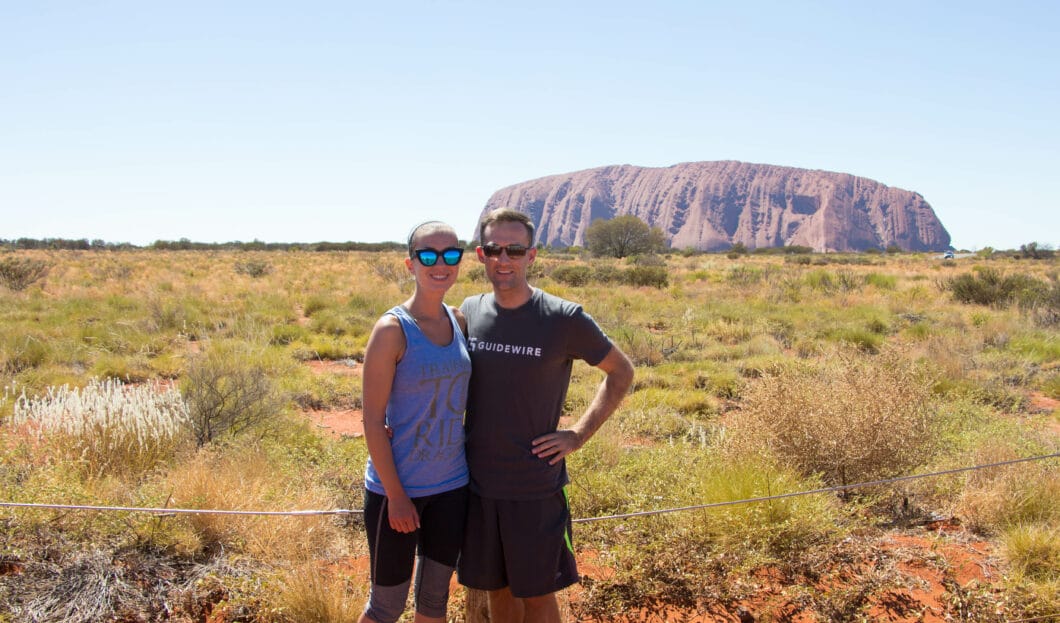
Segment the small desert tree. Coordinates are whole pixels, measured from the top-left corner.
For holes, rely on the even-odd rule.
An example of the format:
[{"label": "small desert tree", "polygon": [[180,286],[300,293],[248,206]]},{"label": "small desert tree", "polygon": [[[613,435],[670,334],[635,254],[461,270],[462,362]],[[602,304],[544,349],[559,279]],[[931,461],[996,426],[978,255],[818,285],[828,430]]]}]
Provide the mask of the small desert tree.
[{"label": "small desert tree", "polygon": [[633,215],[626,215],[608,219],[598,219],[592,222],[586,232],[587,246],[593,255],[620,258],[638,254],[654,252],[665,248],[665,238],[661,229],[649,227],[644,221]]},{"label": "small desert tree", "polygon": [[262,424],[279,414],[283,406],[282,400],[271,379],[269,371],[248,352],[242,352],[237,348],[222,347],[193,359],[180,388],[187,403],[192,427],[197,444],[201,447],[225,433],[237,433]]}]

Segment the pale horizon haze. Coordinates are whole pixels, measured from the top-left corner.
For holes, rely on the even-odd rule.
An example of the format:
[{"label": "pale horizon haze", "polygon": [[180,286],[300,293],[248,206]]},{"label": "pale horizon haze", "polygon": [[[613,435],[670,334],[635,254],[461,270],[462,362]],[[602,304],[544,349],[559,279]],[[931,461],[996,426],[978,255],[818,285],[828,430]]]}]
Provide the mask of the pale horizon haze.
[{"label": "pale horizon haze", "polygon": [[412,225],[432,218],[449,222],[467,239],[492,192],[533,178],[616,164],[658,167],[693,161],[733,160],[850,173],[923,194],[960,249],[1011,249],[1032,241],[1055,248],[1060,241],[1060,211],[1053,186],[1060,170],[1060,4],[1044,2],[573,2],[499,3],[470,1],[346,2],[192,2],[175,3],[84,1],[6,2],[0,8],[0,238],[83,238],[146,245],[156,240],[303,242],[402,241]]}]

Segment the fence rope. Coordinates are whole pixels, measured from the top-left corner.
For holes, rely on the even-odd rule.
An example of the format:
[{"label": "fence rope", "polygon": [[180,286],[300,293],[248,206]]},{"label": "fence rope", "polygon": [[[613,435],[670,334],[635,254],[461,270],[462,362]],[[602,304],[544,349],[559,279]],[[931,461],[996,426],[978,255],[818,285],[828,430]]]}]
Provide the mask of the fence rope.
[{"label": "fence rope", "polygon": [[364,512],[359,509],[301,510],[277,511],[246,510],[202,509],[170,508],[82,505],[62,504],[32,503],[0,502],[0,507],[31,508],[40,509],[137,512],[156,514],[201,514],[234,515],[289,516],[335,515],[346,514],[360,514]]},{"label": "fence rope", "polygon": [[767,496],[673,508],[611,515],[588,518],[572,519],[572,523],[585,523],[613,519],[622,519],[720,507],[782,499],[815,494],[844,491],[854,489],[938,476],[1010,465],[1026,462],[1060,457],[1060,452],[1050,454],[1009,460],[986,464],[956,468],[923,474],[910,475],[851,484]]},{"label": "fence rope", "polygon": [[[852,484],[820,488],[804,491],[679,507],[593,517],[572,519],[572,523],[586,523],[616,519],[624,519],[769,501],[816,494],[836,492],[913,480],[1005,466],[1060,457],[1060,452],[1050,454],[1020,458],[979,465],[962,467],[922,474],[909,475]],[[89,511],[139,512],[164,515],[177,514],[255,515],[264,516],[305,516],[363,514],[362,509],[299,510],[279,511],[166,508],[29,503],[0,501],[0,507],[66,510]]]}]

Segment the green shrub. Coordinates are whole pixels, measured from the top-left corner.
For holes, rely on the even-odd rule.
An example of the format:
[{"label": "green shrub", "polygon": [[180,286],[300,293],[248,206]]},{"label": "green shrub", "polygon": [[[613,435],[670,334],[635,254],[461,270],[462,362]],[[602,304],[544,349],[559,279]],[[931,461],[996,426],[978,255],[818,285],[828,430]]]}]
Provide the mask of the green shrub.
[{"label": "green shrub", "polygon": [[734,400],[739,398],[743,389],[745,382],[737,372],[730,367],[714,366],[713,368],[705,369],[694,376],[691,385],[696,389],[706,391],[719,398],[730,400]]},{"label": "green shrub", "polygon": [[1054,373],[1047,375],[1040,383],[1040,388],[1043,394],[1048,397],[1054,399],[1060,399],[1060,373]]},{"label": "green shrub", "polygon": [[806,285],[812,289],[826,293],[847,292],[858,290],[864,285],[865,280],[855,273],[845,270],[834,272],[823,270],[814,270],[806,274],[804,278]]},{"label": "green shrub", "polygon": [[585,265],[563,265],[554,269],[549,276],[553,279],[569,286],[583,286],[589,283],[592,276],[592,271],[590,267]]},{"label": "green shrub", "polygon": [[[1048,461],[1039,461],[972,472],[966,477],[956,508],[970,528],[985,533],[998,533],[1021,525],[1044,524],[1056,525],[1060,520],[1060,506],[1055,501],[1060,498],[1060,472]],[[974,465],[998,462],[1045,453],[1048,449],[1030,444],[1011,433],[1006,436],[995,433],[993,438],[985,439],[979,447],[960,458],[965,464]]]},{"label": "green shrub", "polygon": [[30,258],[6,257],[0,260],[0,283],[9,289],[15,291],[21,291],[47,275],[50,267],[47,262]]},{"label": "green shrub", "polygon": [[626,258],[626,262],[635,266],[666,266],[666,262],[665,258],[656,254],[651,253],[647,254],[643,254],[633,255]]},{"label": "green shrub", "polygon": [[668,286],[668,275],[665,266],[636,266],[622,272],[622,281],[628,285],[637,286],[648,286],[658,288],[662,288]]},{"label": "green shrub", "polygon": [[328,308],[315,311],[309,324],[311,331],[315,333],[332,336],[352,335],[358,332],[358,324],[355,318],[340,310]]},{"label": "green shrub", "polygon": [[1044,285],[1026,289],[1022,291],[1018,301],[1020,308],[1024,313],[1028,314],[1037,326],[1050,329],[1060,326],[1060,283],[1054,275],[1051,285]]},{"label": "green shrub", "polygon": [[[618,612],[652,603],[694,604],[712,596],[720,577],[709,580],[708,576],[722,568],[746,568],[784,556],[794,556],[837,535],[839,513],[834,498],[826,496],[802,496],[755,504],[740,504],[703,510],[688,510],[631,519],[618,524],[607,522],[578,524],[579,541],[588,544],[615,573],[594,582],[583,606],[590,612]],[[618,446],[605,428],[582,449],[568,459],[572,475],[572,513],[578,518],[726,502],[816,488],[819,484],[771,464],[759,456],[741,456],[734,460],[686,443],[626,448]]]},{"label": "green shrub", "polygon": [[753,266],[740,265],[730,269],[726,275],[726,281],[737,286],[744,287],[754,285],[761,282],[766,277],[766,271],[761,268]]},{"label": "green shrub", "polygon": [[108,353],[102,353],[95,358],[91,368],[92,375],[99,378],[120,380],[129,383],[139,383],[147,380],[151,375],[145,361],[139,357]]},{"label": "green shrub", "polygon": [[951,293],[955,300],[964,303],[1002,307],[1021,297],[1033,299],[1034,293],[1045,290],[1045,284],[1031,276],[1020,273],[1005,275],[993,267],[978,268],[976,274],[967,273],[956,276],[942,282],[940,288]]},{"label": "green shrub", "polygon": [[0,337],[0,371],[12,373],[18,373],[24,370],[40,366],[49,360],[52,354],[51,342],[45,336],[32,333],[26,333],[21,335],[6,333]]},{"label": "green shrub", "polygon": [[267,262],[259,260],[244,260],[235,262],[234,269],[237,274],[242,274],[254,278],[264,277],[272,272],[272,266]]},{"label": "green shrub", "polygon": [[897,278],[892,275],[886,275],[878,273],[870,273],[865,276],[865,283],[882,290],[894,290],[897,285]]},{"label": "green shrub", "polygon": [[355,359],[362,360],[368,336],[360,336],[356,338],[349,336],[314,335],[304,348],[297,348],[301,343],[295,343],[297,359],[306,360],[314,359],[327,360]]},{"label": "green shrub", "polygon": [[338,307],[338,302],[332,297],[318,294],[314,294],[307,297],[303,305],[303,314],[308,317],[311,317],[321,310]]},{"label": "green shrub", "polygon": [[867,353],[877,353],[883,343],[884,339],[882,335],[871,328],[845,327],[831,330],[824,333],[824,337],[828,339],[849,344],[856,347],[860,350]]},{"label": "green shrub", "polygon": [[612,263],[602,263],[596,265],[593,270],[593,281],[603,284],[610,284],[622,281],[623,272]]},{"label": "green shrub", "polygon": [[299,340],[305,339],[309,332],[302,326],[295,324],[280,324],[272,326],[269,340],[272,345],[287,345]]}]

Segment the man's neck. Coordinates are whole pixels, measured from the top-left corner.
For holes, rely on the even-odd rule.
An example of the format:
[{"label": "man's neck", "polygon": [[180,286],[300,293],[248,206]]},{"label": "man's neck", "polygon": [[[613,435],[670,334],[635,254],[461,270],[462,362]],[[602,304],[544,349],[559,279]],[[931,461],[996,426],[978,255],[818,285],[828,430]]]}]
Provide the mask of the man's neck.
[{"label": "man's neck", "polygon": [[499,290],[495,288],[494,293],[496,303],[501,307],[507,309],[515,309],[525,304],[533,296],[533,289],[528,283],[519,288]]}]

